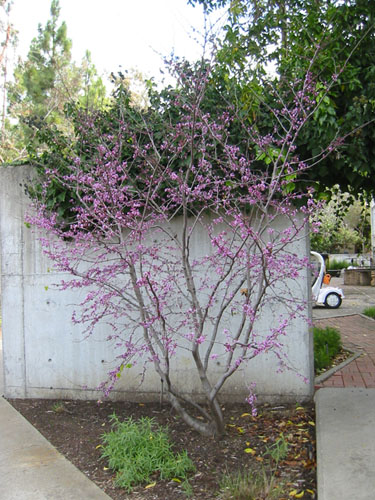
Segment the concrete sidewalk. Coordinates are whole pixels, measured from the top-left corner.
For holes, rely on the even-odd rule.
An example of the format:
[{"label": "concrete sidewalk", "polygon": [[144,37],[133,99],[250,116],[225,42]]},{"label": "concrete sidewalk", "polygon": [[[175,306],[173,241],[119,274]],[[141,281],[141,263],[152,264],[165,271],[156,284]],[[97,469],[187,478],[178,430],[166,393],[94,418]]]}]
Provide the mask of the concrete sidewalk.
[{"label": "concrete sidewalk", "polygon": [[[107,500],[111,498],[107,495],[66,459],[25,419],[2,397],[3,391],[3,384],[0,388],[0,500]],[[0,383],[3,375],[1,343],[0,337]]]},{"label": "concrete sidewalk", "polygon": [[375,421],[375,389],[349,388],[324,388],[318,390],[315,396],[316,406],[317,462],[318,500],[375,500],[375,441],[374,437]]},{"label": "concrete sidewalk", "polygon": [[66,459],[27,421],[9,404],[1,396],[0,401],[0,430],[1,434],[0,445],[0,499],[7,500],[80,500],[84,499],[97,500],[105,500],[110,498]]}]

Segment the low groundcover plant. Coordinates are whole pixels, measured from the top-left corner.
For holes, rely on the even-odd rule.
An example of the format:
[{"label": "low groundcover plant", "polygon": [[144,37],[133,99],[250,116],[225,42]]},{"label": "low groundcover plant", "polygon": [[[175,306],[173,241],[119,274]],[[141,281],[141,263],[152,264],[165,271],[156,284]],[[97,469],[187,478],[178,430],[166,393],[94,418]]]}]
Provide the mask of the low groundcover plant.
[{"label": "low groundcover plant", "polygon": [[167,429],[160,426],[152,419],[147,417],[134,421],[131,417],[121,422],[114,413],[111,417],[114,426],[111,431],[103,435],[103,452],[102,457],[108,459],[109,467],[116,471],[116,485],[126,489],[130,492],[134,486],[149,483],[156,475],[161,479],[173,479],[186,481],[188,473],[195,470],[193,463],[188,457],[186,451],[176,454],[172,450],[172,445],[169,439]]},{"label": "low groundcover plant", "polygon": [[373,319],[375,319],[375,306],[369,306],[363,310],[363,314]]}]

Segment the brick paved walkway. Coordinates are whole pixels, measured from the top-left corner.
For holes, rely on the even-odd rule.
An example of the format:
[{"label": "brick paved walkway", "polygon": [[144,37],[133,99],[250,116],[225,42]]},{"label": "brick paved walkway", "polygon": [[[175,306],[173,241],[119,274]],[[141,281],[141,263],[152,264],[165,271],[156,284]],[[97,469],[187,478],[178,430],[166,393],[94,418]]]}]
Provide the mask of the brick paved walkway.
[{"label": "brick paved walkway", "polygon": [[360,315],[345,316],[315,320],[314,326],[324,328],[328,326],[337,328],[341,333],[343,346],[358,352],[362,352],[362,355],[350,363],[323,382],[316,386],[316,389],[323,387],[350,387],[375,388],[375,321]]}]

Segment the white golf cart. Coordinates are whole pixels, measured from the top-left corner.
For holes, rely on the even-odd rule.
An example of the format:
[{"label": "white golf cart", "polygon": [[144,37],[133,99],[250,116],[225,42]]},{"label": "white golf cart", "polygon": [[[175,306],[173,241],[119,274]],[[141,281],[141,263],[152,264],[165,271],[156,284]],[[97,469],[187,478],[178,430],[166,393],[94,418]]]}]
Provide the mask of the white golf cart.
[{"label": "white golf cart", "polygon": [[328,308],[339,308],[344,297],[343,291],[340,288],[324,285],[325,275],[325,263],[323,257],[319,253],[311,251],[311,262],[313,274],[312,279],[312,295],[313,299],[317,305],[323,305]]}]

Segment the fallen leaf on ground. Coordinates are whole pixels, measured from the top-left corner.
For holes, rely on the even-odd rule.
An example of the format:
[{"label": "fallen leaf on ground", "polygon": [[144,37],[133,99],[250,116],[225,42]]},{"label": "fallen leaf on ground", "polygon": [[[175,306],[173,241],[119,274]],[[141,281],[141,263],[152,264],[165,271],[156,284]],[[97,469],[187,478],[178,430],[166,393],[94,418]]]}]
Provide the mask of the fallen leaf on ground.
[{"label": "fallen leaf on ground", "polygon": [[148,489],[154,487],[156,484],[156,482],[152,482],[154,483],[151,483],[146,486],[145,485],[145,489]]},{"label": "fallen leaf on ground", "polygon": [[254,455],[256,454],[256,451],[254,449],[250,448],[246,448],[244,451],[249,454]]}]

